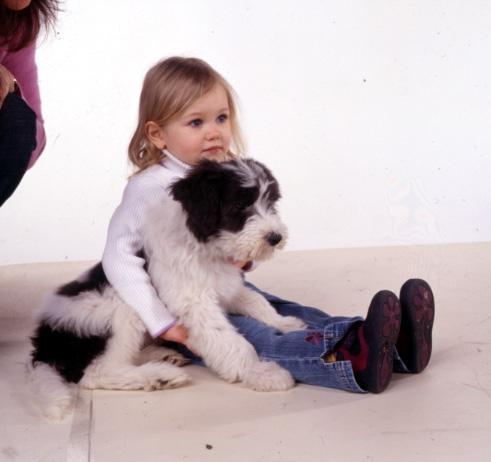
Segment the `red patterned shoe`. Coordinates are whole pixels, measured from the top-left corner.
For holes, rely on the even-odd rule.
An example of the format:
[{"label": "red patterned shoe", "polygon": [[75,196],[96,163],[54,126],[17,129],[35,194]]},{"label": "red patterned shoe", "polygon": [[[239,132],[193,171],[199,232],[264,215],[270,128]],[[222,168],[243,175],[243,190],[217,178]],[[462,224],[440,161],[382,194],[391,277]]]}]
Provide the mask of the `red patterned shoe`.
[{"label": "red patterned shoe", "polygon": [[418,279],[410,279],[401,287],[400,298],[402,313],[401,329],[399,337],[396,344],[399,355],[411,373],[419,373],[425,369],[430,359],[432,350],[432,332],[435,310],[434,297],[431,288],[424,280]]},{"label": "red patterned shoe", "polygon": [[372,393],[379,393],[386,389],[392,376],[394,347],[399,334],[401,322],[401,308],[397,296],[389,291],[380,291],[373,297],[365,320],[353,328],[345,337],[336,351],[336,360],[350,360],[355,377],[361,388]]}]

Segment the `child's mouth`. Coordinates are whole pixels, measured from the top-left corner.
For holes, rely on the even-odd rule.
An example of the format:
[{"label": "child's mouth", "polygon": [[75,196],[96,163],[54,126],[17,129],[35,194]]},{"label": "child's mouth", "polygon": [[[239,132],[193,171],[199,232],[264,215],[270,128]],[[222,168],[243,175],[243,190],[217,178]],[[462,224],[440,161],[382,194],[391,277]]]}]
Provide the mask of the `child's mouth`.
[{"label": "child's mouth", "polygon": [[218,146],[214,146],[207,149],[203,150],[203,153],[207,155],[214,155],[222,153],[222,148]]}]

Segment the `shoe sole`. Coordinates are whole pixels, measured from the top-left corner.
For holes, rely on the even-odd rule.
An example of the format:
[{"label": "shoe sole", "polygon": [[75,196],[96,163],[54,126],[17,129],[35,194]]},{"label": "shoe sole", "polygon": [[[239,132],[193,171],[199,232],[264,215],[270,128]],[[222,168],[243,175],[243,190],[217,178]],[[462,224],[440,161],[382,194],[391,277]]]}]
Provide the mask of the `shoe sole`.
[{"label": "shoe sole", "polygon": [[380,291],[373,298],[368,311],[366,319],[363,325],[364,334],[368,349],[368,356],[367,369],[360,374],[360,385],[368,391],[374,393],[380,393],[386,389],[392,377],[394,349],[398,337],[401,324],[401,306],[396,295],[389,291]]},{"label": "shoe sole", "polygon": [[432,353],[432,333],[435,311],[434,297],[430,286],[424,281],[420,279],[411,279],[406,282],[401,289],[400,298],[402,312],[401,333],[401,342],[398,342],[397,349],[401,358],[411,373],[418,373],[424,370],[428,364]]}]

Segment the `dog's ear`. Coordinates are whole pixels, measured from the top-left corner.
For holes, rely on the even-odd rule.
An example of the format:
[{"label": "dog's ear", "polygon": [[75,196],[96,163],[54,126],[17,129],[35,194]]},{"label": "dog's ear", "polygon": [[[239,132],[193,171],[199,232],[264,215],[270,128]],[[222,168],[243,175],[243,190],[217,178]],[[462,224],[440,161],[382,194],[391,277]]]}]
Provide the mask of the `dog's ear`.
[{"label": "dog's ear", "polygon": [[226,180],[226,173],[222,167],[216,162],[205,160],[193,169],[186,177],[179,180],[172,185],[170,190],[171,194],[176,201],[180,202],[187,215],[187,225],[190,230],[198,241],[205,242],[212,236],[219,231],[221,219],[220,197]]}]

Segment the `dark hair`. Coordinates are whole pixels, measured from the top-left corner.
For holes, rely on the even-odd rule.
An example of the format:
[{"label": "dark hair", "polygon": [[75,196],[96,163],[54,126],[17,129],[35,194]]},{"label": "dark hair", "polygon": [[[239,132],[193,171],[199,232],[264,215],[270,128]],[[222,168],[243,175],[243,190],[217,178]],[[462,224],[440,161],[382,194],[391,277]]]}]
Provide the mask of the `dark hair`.
[{"label": "dark hair", "polygon": [[21,10],[16,11],[7,8],[1,0],[0,1],[0,46],[7,47],[9,51],[16,51],[23,48],[35,40],[43,26],[47,29],[54,25],[57,13],[58,13],[60,0],[32,0],[29,6]]}]

